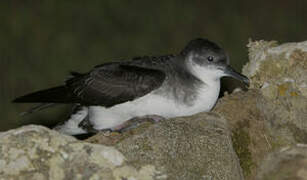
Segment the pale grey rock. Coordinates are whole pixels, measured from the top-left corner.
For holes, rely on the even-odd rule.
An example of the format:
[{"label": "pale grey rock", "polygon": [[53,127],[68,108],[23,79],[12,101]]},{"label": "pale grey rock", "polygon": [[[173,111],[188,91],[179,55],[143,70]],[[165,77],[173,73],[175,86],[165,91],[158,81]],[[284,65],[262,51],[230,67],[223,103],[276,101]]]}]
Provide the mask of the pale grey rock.
[{"label": "pale grey rock", "polygon": [[[74,138],[40,126],[25,126],[21,128],[0,133],[0,179],[38,179],[77,179],[140,180],[187,179],[243,179],[242,171],[232,145],[230,133],[227,124],[224,119],[214,114],[203,113],[191,117],[179,118],[163,121],[148,127],[146,123],[141,127],[124,134],[118,135],[121,141],[116,141],[114,147],[90,143],[79,141]],[[103,139],[99,134],[93,138]],[[108,137],[114,136],[109,134]]]},{"label": "pale grey rock", "polygon": [[237,92],[221,98],[214,111],[226,118],[232,130],[234,146],[240,160],[241,167],[243,168],[246,179],[253,179],[268,154],[282,148],[295,145],[299,143],[303,144],[307,144],[307,95],[306,87],[307,81],[307,41],[298,43],[286,43],[279,46],[276,41],[257,41],[248,43],[250,61],[243,67],[243,74],[247,75],[251,81],[250,89],[246,92]]},{"label": "pale grey rock", "polygon": [[270,42],[261,41],[257,42],[250,42],[248,46],[249,48],[249,63],[243,68],[243,72],[251,79],[251,87],[254,88],[259,89],[264,98],[259,101],[258,107],[265,116],[265,125],[270,135],[276,143],[281,144],[307,143],[307,61],[307,41],[296,43],[287,43],[280,45]]},{"label": "pale grey rock", "polygon": [[262,91],[264,96],[270,98],[274,99],[278,95],[282,96],[287,95],[296,96],[301,95],[307,98],[307,41],[302,42],[298,43],[287,43],[278,45],[276,41],[256,41],[254,42],[250,41],[248,45],[249,49],[249,61],[243,68],[243,74],[247,75],[251,80],[251,88],[258,88]]},{"label": "pale grey rock", "polygon": [[277,42],[275,41],[262,41],[264,40],[256,41],[252,41],[250,38],[249,42],[248,46],[247,44],[249,55],[249,62],[243,67],[242,72],[244,74],[250,77],[251,76],[255,75],[255,74],[258,70],[262,61],[264,61],[267,56],[267,53],[268,49],[275,47],[277,44]]},{"label": "pale grey rock", "polygon": [[269,59],[275,59],[278,61],[281,59],[291,59],[294,52],[298,50],[303,52],[307,52],[307,41],[299,42],[286,43],[279,45],[278,45],[277,41],[263,41],[265,40],[255,41],[249,40],[249,42],[247,46],[248,47],[249,57],[249,61],[243,68],[242,73],[250,77],[254,76],[261,71],[260,69],[260,65],[263,64],[263,61],[267,61]]},{"label": "pale grey rock", "polygon": [[124,156],[117,150],[113,147],[88,143],[79,141],[72,137],[60,134],[58,132],[39,126],[25,126],[18,129],[0,133],[0,180],[18,179],[25,180],[39,180],[43,179],[66,180],[84,179],[95,180],[120,180],[124,179],[131,180],[149,180],[154,179],[156,174],[162,175],[152,165],[148,164],[137,169],[127,164]]},{"label": "pale grey rock", "polygon": [[293,146],[285,147],[269,154],[264,160],[260,169],[256,177],[257,180],[290,180],[288,179],[295,180],[307,180],[307,144],[298,144]]},{"label": "pale grey rock", "polygon": [[188,180],[209,179],[238,180],[243,179],[243,175],[237,156],[234,151],[232,145],[231,135],[225,120],[221,117],[211,113],[201,113],[194,116],[170,119],[152,125],[148,127],[141,127],[132,131],[130,135],[125,138],[120,140],[115,146],[118,150],[122,152],[131,164],[138,168],[147,164],[152,164],[162,173],[167,175],[168,179],[184,179]]}]

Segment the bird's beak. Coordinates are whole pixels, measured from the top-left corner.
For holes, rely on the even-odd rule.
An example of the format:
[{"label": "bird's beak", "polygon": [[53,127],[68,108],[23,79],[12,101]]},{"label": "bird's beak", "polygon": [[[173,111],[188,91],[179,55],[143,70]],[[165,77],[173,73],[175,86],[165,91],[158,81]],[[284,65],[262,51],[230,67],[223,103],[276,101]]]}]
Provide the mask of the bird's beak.
[{"label": "bird's beak", "polygon": [[250,83],[250,82],[248,78],[240,73],[236,72],[231,66],[227,65],[224,71],[225,75],[225,76],[229,76],[241,81],[247,85],[248,87]]}]

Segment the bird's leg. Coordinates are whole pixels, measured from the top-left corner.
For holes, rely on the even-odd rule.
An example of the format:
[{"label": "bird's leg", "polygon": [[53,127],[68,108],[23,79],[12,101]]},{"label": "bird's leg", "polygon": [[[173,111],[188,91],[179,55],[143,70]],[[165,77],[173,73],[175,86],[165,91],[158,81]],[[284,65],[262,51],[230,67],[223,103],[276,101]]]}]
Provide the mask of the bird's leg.
[{"label": "bird's leg", "polygon": [[119,132],[121,133],[129,130],[134,129],[140,126],[142,123],[147,122],[155,123],[160,121],[165,120],[165,118],[161,116],[155,115],[145,115],[147,116],[136,117],[129,120],[122,124],[111,129],[113,131]]},{"label": "bird's leg", "polygon": [[89,116],[88,115],[85,119],[80,122],[78,126],[83,129],[87,131],[87,133],[93,133],[95,134],[101,131],[94,129],[93,125],[91,124],[89,120]]}]

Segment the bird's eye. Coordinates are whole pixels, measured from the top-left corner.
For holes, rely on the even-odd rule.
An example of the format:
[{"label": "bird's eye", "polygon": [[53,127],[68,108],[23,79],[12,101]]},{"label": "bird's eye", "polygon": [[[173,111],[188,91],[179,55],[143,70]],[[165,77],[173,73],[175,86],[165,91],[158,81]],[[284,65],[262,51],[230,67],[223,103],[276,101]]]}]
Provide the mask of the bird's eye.
[{"label": "bird's eye", "polygon": [[207,60],[211,62],[212,60],[213,62],[214,58],[213,56],[209,56],[208,55]]}]

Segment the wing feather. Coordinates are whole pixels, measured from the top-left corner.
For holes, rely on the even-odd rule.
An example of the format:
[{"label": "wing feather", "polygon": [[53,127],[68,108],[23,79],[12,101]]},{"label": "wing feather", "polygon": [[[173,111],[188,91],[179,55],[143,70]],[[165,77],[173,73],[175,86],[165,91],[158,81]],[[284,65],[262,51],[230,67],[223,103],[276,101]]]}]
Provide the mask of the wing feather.
[{"label": "wing feather", "polygon": [[110,63],[105,65],[97,67],[89,73],[82,76],[77,76],[76,78],[72,78],[66,81],[66,86],[70,89],[72,93],[80,99],[81,103],[91,105],[101,105],[106,107],[110,107],[123,102],[130,101],[137,98],[145,95],[161,86],[165,78],[165,74],[164,71],[134,66],[128,64],[123,65],[119,63]]}]

